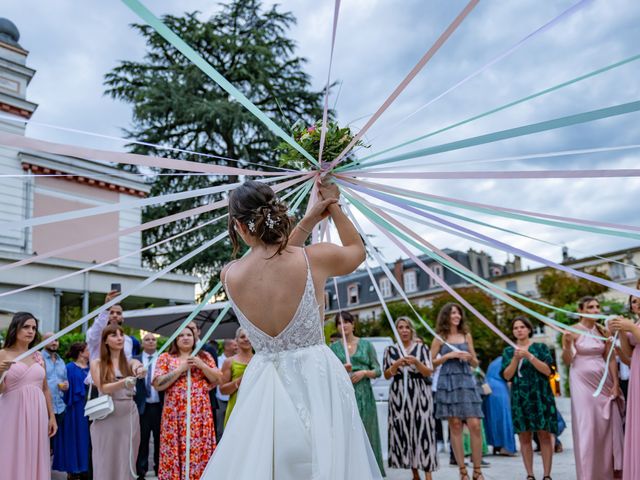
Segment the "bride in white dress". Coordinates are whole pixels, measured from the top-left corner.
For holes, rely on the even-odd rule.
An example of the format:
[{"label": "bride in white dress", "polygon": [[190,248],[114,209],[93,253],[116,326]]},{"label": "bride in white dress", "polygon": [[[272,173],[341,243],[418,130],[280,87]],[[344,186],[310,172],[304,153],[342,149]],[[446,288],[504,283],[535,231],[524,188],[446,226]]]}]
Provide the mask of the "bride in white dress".
[{"label": "bride in white dress", "polygon": [[[335,186],[320,187],[321,200],[293,230],[286,206],[278,201],[270,187],[260,182],[248,181],[232,193],[229,199],[229,226],[231,239],[237,249],[239,236],[252,249],[247,256],[226,266],[222,273],[227,295],[241,325],[248,333],[256,353],[243,375],[236,404],[227,424],[222,439],[201,478],[207,480],[363,480],[382,478],[358,412],[352,384],[342,364],[324,343],[322,295],[327,277],[351,273],[365,258],[364,246],[356,230],[337,203],[339,193]],[[301,248],[314,225],[327,215],[331,215],[343,246],[321,243]]]}]

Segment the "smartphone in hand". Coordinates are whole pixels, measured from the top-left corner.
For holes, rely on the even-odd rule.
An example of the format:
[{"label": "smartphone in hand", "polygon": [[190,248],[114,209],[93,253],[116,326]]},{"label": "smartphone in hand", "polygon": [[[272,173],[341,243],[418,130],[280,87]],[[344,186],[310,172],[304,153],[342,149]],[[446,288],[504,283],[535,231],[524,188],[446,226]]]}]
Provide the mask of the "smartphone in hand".
[{"label": "smartphone in hand", "polygon": [[114,291],[121,292],[121,284],[119,283],[112,283],[111,286],[111,291]]}]

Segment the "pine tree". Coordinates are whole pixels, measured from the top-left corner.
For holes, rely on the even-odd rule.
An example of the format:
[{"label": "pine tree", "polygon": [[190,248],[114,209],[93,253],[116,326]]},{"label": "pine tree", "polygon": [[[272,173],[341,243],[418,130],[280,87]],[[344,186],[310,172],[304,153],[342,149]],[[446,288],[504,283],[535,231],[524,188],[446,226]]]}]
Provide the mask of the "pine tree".
[{"label": "pine tree", "polygon": [[[146,25],[134,24],[134,28],[144,37],[148,49],[142,62],[123,61],[105,76],[106,95],[130,103],[133,108],[132,127],[126,131],[128,137],[141,142],[156,144],[234,159],[238,162],[179,153],[136,144],[129,145],[133,152],[202,162],[260,169],[255,163],[265,166],[277,166],[277,158],[274,148],[279,142],[264,125],[173,47]],[[233,0],[207,21],[200,21],[198,12],[187,13],[182,16],[163,16],[164,23],[184,40],[267,115],[286,130],[299,119],[311,123],[322,116],[322,93],[311,90],[310,77],[303,70],[306,60],[295,55],[295,42],[285,36],[296,20],[291,13],[278,11],[277,5],[263,12],[260,0]],[[226,221],[219,221],[144,254],[145,264],[157,268],[167,265],[226,228]],[[152,195],[159,195],[239,181],[235,176],[156,176],[154,171],[150,177]],[[227,242],[219,244],[184,264],[181,271],[203,275],[211,285],[222,265],[231,256]],[[143,244],[148,245],[195,226],[224,213],[219,210],[146,231],[143,235]],[[220,199],[220,194],[148,207],[143,212],[143,221],[153,220]]]}]

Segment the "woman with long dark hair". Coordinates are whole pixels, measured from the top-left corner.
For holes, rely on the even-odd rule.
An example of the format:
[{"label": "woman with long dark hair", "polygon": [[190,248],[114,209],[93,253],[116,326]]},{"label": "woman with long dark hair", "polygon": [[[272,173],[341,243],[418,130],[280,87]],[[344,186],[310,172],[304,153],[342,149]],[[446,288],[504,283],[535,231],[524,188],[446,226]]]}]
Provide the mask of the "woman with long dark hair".
[{"label": "woman with long dark hair", "polygon": [[502,375],[507,382],[511,382],[511,402],[513,425],[519,437],[523,462],[527,473],[527,480],[535,480],[533,472],[533,449],[532,445],[533,433],[538,435],[544,470],[543,480],[550,480],[554,443],[554,437],[558,432],[558,419],[555,401],[549,380],[553,358],[546,344],[530,341],[533,334],[533,326],[527,317],[519,316],[512,321],[511,327],[518,349],[509,346],[504,349],[502,361]]},{"label": "woman with long dark hair", "polygon": [[[250,249],[248,254],[226,266],[221,274],[228,298],[241,326],[246,329],[256,353],[244,373],[233,414],[226,425],[223,437],[203,475],[202,480],[229,478],[237,480],[293,480],[314,478],[319,480],[380,479],[381,475],[358,411],[352,384],[344,366],[326,345],[323,330],[323,293],[328,277],[350,273],[365,259],[364,245],[357,231],[337,203],[339,192],[335,185],[318,185],[319,200],[294,229],[286,204],[280,201],[269,186],[261,182],[249,181],[231,192],[229,199],[229,233],[236,252],[243,241]],[[313,227],[327,215],[331,216],[342,244],[318,243],[302,248]]]},{"label": "woman with long dark hair", "polygon": [[0,356],[0,425],[4,438],[8,439],[0,449],[0,467],[3,478],[39,480],[49,479],[51,474],[49,438],[56,434],[57,427],[49,389],[47,384],[44,360],[38,351],[17,362],[16,358],[40,342],[40,336],[38,332],[38,320],[29,312],[17,312],[12,318]]},{"label": "woman with long dark hair", "polygon": [[[153,385],[157,390],[165,392],[161,424],[160,445],[160,461],[158,473],[159,480],[181,480],[200,479],[203,471],[216,446],[216,440],[209,391],[220,382],[222,375],[211,355],[203,350],[192,356],[196,346],[197,334],[191,327],[187,326],[179,334],[171,344],[168,351],[159,356],[155,369]],[[187,399],[188,383],[187,374],[190,370],[191,381],[190,434],[189,479],[185,477],[187,431]]]},{"label": "woman with long dark hair", "polygon": [[139,430],[139,415],[134,401],[136,378],[144,378],[145,372],[141,363],[136,360],[128,361],[124,353],[125,337],[122,327],[115,324],[110,324],[102,330],[100,348],[100,358],[92,361],[90,367],[92,380],[101,395],[110,395],[114,404],[114,411],[105,418],[93,421],[90,428],[94,480],[106,480],[135,478],[135,463],[140,439]]},{"label": "woman with long dark hair", "polygon": [[453,452],[460,471],[460,479],[469,480],[464,458],[463,441],[463,420],[467,425],[470,431],[473,468],[473,480],[484,480],[481,468],[482,456],[482,439],[481,420],[483,416],[481,398],[472,369],[479,365],[473,344],[473,340],[466,324],[464,311],[458,303],[448,303],[441,308],[436,321],[436,330],[446,343],[437,338],[432,342],[431,351],[434,367],[442,365],[438,380],[436,395],[436,418],[447,419],[449,425]]},{"label": "woman with long dark hair", "polygon": [[66,407],[61,442],[63,446],[60,462],[61,466],[60,470],[68,473],[68,480],[77,480],[88,478],[89,464],[89,450],[90,438],[88,418],[83,414],[87,396],[85,380],[89,372],[89,349],[86,342],[77,342],[70,345],[67,356],[71,361],[66,365],[69,387],[64,396]]}]

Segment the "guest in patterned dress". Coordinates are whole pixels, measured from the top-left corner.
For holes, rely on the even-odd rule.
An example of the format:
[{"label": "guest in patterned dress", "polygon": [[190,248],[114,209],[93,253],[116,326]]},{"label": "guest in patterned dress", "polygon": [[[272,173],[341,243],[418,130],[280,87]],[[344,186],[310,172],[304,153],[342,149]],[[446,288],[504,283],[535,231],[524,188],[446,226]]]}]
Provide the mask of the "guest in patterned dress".
[{"label": "guest in patterned dress", "polygon": [[555,400],[549,381],[553,358],[547,346],[541,343],[534,343],[530,340],[533,335],[533,326],[527,317],[519,316],[512,321],[511,327],[518,349],[509,346],[504,349],[502,361],[502,376],[507,382],[511,382],[511,403],[513,424],[519,438],[522,456],[527,475],[527,480],[535,480],[533,473],[533,457],[532,436],[536,431],[539,439],[544,471],[543,480],[550,480],[553,452],[554,436],[558,431],[558,420]]},{"label": "guest in patterned dress", "polygon": [[254,354],[252,345],[245,329],[241,327],[237,329],[235,339],[237,344],[238,350],[237,354],[229,358],[225,359],[222,369],[222,380],[219,388],[221,393],[229,396],[224,419],[224,427],[227,424],[236,403],[238,390],[239,390],[243,375]]},{"label": "guest in patterned dress", "polygon": [[[220,382],[222,374],[217,368],[213,359],[208,353],[202,351],[192,357],[196,342],[196,334],[190,327],[186,327],[172,343],[167,353],[160,354],[155,368],[153,386],[159,391],[166,391],[165,395],[160,438],[160,462],[158,476],[158,480],[196,480],[200,478],[216,446],[213,418],[208,391]],[[189,478],[186,477],[187,374],[190,368],[191,378],[191,396],[190,447]]]},{"label": "guest in patterned dress", "polygon": [[330,346],[331,349],[345,366],[350,375],[354,388],[358,409],[382,475],[385,476],[382,454],[376,404],[370,380],[380,377],[381,371],[374,347],[371,343],[354,335],[354,328],[355,318],[348,312],[341,312],[335,316],[336,327],[344,332],[350,359],[347,365],[346,357],[342,337]]},{"label": "guest in patterned dress", "polygon": [[416,333],[411,321],[406,317],[399,317],[395,323],[402,345],[394,345],[387,347],[384,357],[384,375],[386,379],[393,378],[389,394],[388,436],[389,450],[389,468],[411,469],[415,480],[420,480],[419,470],[425,470],[425,480],[431,480],[431,472],[438,469],[436,434],[433,399],[429,379],[433,372],[430,353],[423,343],[415,341]]},{"label": "guest in patterned dress", "polygon": [[482,471],[482,438],[481,421],[483,417],[482,402],[471,367],[475,368],[479,364],[473,344],[473,340],[468,331],[462,307],[455,303],[447,303],[439,312],[436,324],[436,331],[447,343],[443,343],[439,338],[434,339],[431,348],[431,354],[434,366],[442,365],[438,381],[436,396],[436,417],[448,420],[455,459],[459,467],[461,480],[470,480],[465,465],[462,437],[464,420],[470,432],[473,468],[473,480],[485,480]]}]

